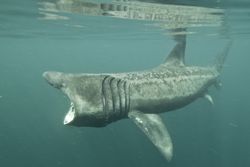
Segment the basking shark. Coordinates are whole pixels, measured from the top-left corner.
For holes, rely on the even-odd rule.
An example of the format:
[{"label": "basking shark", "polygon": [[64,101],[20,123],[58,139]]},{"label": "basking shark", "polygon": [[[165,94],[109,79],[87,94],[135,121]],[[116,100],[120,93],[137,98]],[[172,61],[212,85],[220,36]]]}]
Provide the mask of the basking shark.
[{"label": "basking shark", "polygon": [[104,127],[113,122],[126,118],[130,119],[141,129],[167,160],[171,160],[173,153],[173,146],[170,135],[159,114],[181,108],[191,103],[197,99],[203,97],[207,98],[213,104],[213,98],[207,93],[209,87],[218,84],[218,80],[226,57],[231,46],[231,42],[229,42],[222,52],[216,59],[215,64],[208,67],[187,66],[184,61],[186,41],[182,40],[177,43],[164,62],[155,68],[143,71],[123,73],[112,73],[90,74],[88,73],[76,74],[57,72],[44,72],[43,76],[49,84],[65,93],[71,102],[69,110],[64,119],[64,125],[91,127]]}]

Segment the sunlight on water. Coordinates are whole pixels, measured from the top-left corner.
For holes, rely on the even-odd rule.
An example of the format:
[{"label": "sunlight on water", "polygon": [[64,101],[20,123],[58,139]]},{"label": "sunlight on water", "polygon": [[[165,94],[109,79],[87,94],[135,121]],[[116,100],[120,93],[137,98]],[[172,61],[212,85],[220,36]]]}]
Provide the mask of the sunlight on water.
[{"label": "sunlight on water", "polygon": [[[249,18],[249,12],[247,9],[235,8],[232,3],[222,3],[218,1],[207,3],[200,3],[200,6],[191,1],[191,3],[179,1],[173,2],[168,4],[163,1],[124,1],[120,0],[114,1],[98,1],[76,0],[41,0],[36,3],[27,3],[30,10],[24,10],[25,4],[21,4],[18,8],[12,6],[11,4],[2,6],[3,12],[0,18],[4,24],[0,25],[1,30],[0,35],[10,37],[36,37],[61,38],[88,38],[92,36],[96,38],[100,35],[101,39],[106,33],[106,37],[110,37],[110,34],[114,33],[113,38],[119,38],[125,34],[127,38],[134,38],[136,34],[140,38],[150,38],[153,34],[157,34],[161,33],[167,35],[173,35],[173,33],[179,33],[220,36],[227,39],[230,36],[235,36],[244,37],[249,34],[249,24],[246,23]],[[176,31],[177,27],[181,29]]]},{"label": "sunlight on water", "polygon": [[[94,16],[102,16],[109,17],[132,20],[138,20],[138,23],[149,25],[165,30],[184,29],[194,27],[219,27],[223,25],[224,19],[224,10],[220,9],[195,6],[189,6],[169,4],[160,4],[143,2],[133,1],[116,1],[112,3],[96,3],[84,1],[74,0],[60,0],[53,3],[51,2],[43,2],[39,3],[40,7],[39,12],[41,16],[39,19],[44,20],[69,20],[71,16],[66,16],[67,13],[72,14]],[[79,27],[84,27],[87,25],[73,25]],[[186,34],[195,33],[195,32],[187,31]],[[172,33],[181,33],[175,31]]]}]

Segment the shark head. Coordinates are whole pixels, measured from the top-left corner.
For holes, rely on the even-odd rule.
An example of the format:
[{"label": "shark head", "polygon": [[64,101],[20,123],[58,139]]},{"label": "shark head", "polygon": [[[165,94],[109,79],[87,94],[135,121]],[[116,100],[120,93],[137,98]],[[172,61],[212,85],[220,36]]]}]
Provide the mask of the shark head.
[{"label": "shark head", "polygon": [[66,115],[64,119],[64,124],[67,125],[76,126],[97,127],[101,127],[107,124],[106,120],[106,116],[103,111],[103,107],[101,93],[101,86],[102,78],[98,75],[85,74],[83,75],[81,74],[77,75],[67,74],[59,72],[46,72],[42,75],[47,81],[50,85],[60,90],[65,94],[66,94],[70,101],[70,105],[69,110]]}]

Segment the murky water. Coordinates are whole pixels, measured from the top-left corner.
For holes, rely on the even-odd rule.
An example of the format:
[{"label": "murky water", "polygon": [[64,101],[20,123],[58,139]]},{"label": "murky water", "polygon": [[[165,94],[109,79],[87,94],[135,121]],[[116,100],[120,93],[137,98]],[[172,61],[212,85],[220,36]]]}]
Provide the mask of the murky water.
[{"label": "murky water", "polygon": [[[250,18],[250,3],[246,0],[237,0],[166,1],[162,0],[156,1],[119,1],[97,0],[93,1],[79,0],[38,0],[12,1],[2,0],[0,7],[0,77],[0,165],[8,167],[23,166],[89,166],[93,167],[106,166],[158,166],[223,167],[250,166],[249,156],[250,152],[249,108],[250,90],[249,66]],[[186,61],[188,65],[198,65],[203,66],[212,64],[215,58],[222,50],[228,40],[232,40],[233,44],[221,76],[222,88],[218,90],[212,87],[209,92],[216,103],[212,106],[202,98],[182,109],[172,112],[161,114],[171,134],[174,146],[174,156],[171,162],[167,162],[164,158],[138,128],[129,119],[118,121],[104,128],[80,128],[63,126],[63,119],[70,105],[68,99],[60,92],[48,86],[42,77],[43,72],[49,70],[76,73],[92,73],[136,71],[155,67],[163,61],[183,33],[187,35]]]}]

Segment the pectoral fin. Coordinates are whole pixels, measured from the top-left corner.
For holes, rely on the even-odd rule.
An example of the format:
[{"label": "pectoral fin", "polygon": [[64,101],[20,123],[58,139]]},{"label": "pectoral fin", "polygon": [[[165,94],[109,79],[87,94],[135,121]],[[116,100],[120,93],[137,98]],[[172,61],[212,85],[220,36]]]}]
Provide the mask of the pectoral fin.
[{"label": "pectoral fin", "polygon": [[173,146],[170,135],[169,134],[160,116],[156,114],[146,114],[139,111],[133,111],[128,114],[129,118],[133,120],[133,121],[147,136],[158,149],[163,155],[166,159],[170,161],[172,157],[173,153]]}]

